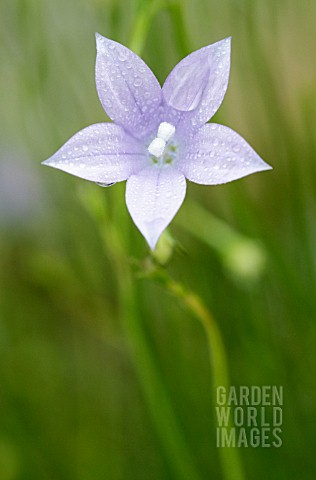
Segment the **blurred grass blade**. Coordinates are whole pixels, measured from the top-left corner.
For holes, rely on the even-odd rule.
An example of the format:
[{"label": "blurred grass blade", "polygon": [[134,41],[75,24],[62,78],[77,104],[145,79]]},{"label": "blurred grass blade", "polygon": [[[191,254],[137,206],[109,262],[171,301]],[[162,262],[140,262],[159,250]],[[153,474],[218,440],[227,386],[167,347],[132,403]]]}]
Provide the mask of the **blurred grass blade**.
[{"label": "blurred grass blade", "polygon": [[143,49],[145,40],[146,38],[152,21],[159,11],[164,8],[166,4],[165,0],[146,0],[139,3],[139,10],[132,33],[129,44],[129,48],[136,53],[140,55]]},{"label": "blurred grass blade", "polygon": [[263,273],[267,257],[265,249],[258,241],[248,238],[235,230],[225,222],[214,216],[203,207],[191,200],[184,207],[179,213],[175,219],[176,224],[201,241],[218,253],[225,267],[234,276],[247,280],[255,280]]}]

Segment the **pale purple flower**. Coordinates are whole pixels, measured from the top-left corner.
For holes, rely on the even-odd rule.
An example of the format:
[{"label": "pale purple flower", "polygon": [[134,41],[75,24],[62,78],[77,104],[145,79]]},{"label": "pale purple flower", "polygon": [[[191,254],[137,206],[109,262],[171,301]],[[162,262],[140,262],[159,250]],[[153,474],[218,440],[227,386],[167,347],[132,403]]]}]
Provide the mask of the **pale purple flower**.
[{"label": "pale purple flower", "polygon": [[127,180],[126,201],[130,215],[152,249],[182,204],[186,191],[186,179],[199,184],[213,185],[225,183],[270,168],[236,132],[225,126],[207,122],[219,108],[227,89],[230,66],[230,37],[191,53],[176,65],[161,88],[155,76],[143,60],[125,46],[96,34],[97,46],[96,73],[96,85],[101,104],[114,123],[102,123],[89,126],[76,134],[54,155],[43,163],[88,180],[105,185]]}]

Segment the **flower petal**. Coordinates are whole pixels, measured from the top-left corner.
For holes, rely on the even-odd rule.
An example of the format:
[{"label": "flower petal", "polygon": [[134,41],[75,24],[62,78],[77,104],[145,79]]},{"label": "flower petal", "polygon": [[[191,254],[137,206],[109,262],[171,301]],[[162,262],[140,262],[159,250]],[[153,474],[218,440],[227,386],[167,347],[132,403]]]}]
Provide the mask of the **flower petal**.
[{"label": "flower petal", "polygon": [[150,166],[129,178],[127,182],[126,193],[126,201],[128,209],[133,220],[136,225],[146,239],[151,249],[153,250],[161,234],[171,221],[181,205],[185,197],[186,189],[186,184],[185,177],[171,166],[155,167],[157,166]]},{"label": "flower petal", "polygon": [[230,56],[231,36],[226,39],[200,49],[192,53],[179,62],[171,72],[167,78],[163,86],[163,95],[168,105],[178,110],[192,112],[189,116],[192,126],[201,125],[211,118],[218,109],[221,104],[227,89],[230,67]]},{"label": "flower petal", "polygon": [[157,128],[156,112],[161,102],[162,95],[160,86],[156,78],[152,72],[139,56],[124,46],[114,41],[108,39],[96,33],[97,50],[96,69],[96,85],[99,97],[102,105],[109,117],[115,122],[121,125],[127,130],[137,137],[141,138],[147,133]]},{"label": "flower petal", "polygon": [[144,151],[139,142],[125,132],[122,127],[109,123],[102,123],[90,126],[78,132],[50,158],[42,163],[49,166],[59,169],[87,180],[103,183],[111,183],[126,180],[131,174],[135,173],[146,165],[146,156]]},{"label": "flower petal", "polygon": [[186,141],[186,143],[183,147],[182,156],[177,165],[178,167],[190,181],[201,184],[213,185],[229,182],[256,172],[267,170],[272,168],[259,157],[256,153],[242,137],[234,131],[225,126],[216,124],[207,124],[200,128],[196,134]]}]

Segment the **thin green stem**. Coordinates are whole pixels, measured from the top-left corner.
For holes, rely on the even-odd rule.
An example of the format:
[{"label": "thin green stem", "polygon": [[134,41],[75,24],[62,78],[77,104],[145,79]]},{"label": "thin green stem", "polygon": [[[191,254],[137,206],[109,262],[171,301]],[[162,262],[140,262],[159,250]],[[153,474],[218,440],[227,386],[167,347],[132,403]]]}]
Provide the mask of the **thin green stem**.
[{"label": "thin green stem", "polygon": [[[227,389],[230,385],[228,369],[225,350],[220,331],[214,317],[198,295],[188,290],[181,284],[170,277],[167,271],[151,264],[147,274],[144,275],[154,279],[164,286],[172,295],[176,297],[183,306],[187,308],[190,312],[202,325],[206,334],[213,380],[214,394],[218,386],[223,386]],[[244,480],[244,474],[238,448],[222,447],[219,450],[223,472],[223,477],[227,480]],[[228,428],[232,427],[229,421]]]},{"label": "thin green stem", "polygon": [[[194,293],[187,291],[178,283],[170,279],[166,286],[170,292],[176,296],[201,323],[205,331],[207,339],[211,366],[213,375],[214,393],[218,386],[223,386],[227,389],[230,384],[228,370],[224,345],[221,336],[220,331],[213,316],[203,303],[199,296]],[[226,480],[243,480],[244,476],[240,456],[236,448],[220,447],[219,452],[223,471],[223,475]],[[229,423],[228,428],[232,427]]]}]

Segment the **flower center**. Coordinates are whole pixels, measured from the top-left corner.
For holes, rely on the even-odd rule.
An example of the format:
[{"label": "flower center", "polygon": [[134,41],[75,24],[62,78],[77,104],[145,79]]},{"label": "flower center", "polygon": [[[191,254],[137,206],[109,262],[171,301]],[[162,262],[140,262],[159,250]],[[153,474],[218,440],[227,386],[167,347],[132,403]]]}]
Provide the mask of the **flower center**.
[{"label": "flower center", "polygon": [[161,122],[158,128],[157,135],[152,141],[148,147],[148,151],[153,157],[152,159],[153,163],[158,164],[172,163],[176,149],[176,146],[170,142],[174,135],[176,130],[174,126],[167,122]]}]

